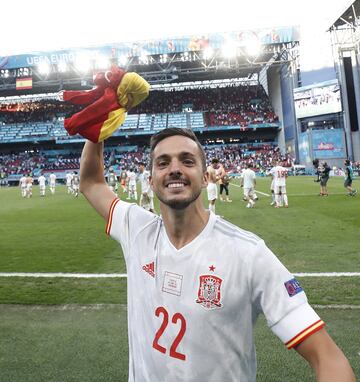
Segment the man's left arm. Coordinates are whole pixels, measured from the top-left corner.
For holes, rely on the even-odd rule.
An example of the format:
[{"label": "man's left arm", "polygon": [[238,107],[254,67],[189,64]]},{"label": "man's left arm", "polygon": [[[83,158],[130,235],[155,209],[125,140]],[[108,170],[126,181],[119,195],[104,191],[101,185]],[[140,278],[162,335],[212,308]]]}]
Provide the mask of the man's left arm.
[{"label": "man's left arm", "polygon": [[324,328],[307,338],[295,347],[296,351],[309,362],[316,374],[317,382],[355,382],[355,376],[351,367],[347,359],[343,353],[335,343]]}]

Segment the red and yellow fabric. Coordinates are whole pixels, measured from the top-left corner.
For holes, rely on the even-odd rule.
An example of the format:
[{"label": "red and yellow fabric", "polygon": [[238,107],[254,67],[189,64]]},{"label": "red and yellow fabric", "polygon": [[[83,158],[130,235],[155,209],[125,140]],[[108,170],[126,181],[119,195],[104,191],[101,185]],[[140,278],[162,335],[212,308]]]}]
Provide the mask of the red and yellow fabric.
[{"label": "red and yellow fabric", "polygon": [[84,109],[68,118],[65,119],[64,126],[70,135],[79,134],[95,143],[103,141],[109,137],[124,123],[128,107],[134,107],[146,99],[149,94],[150,84],[136,73],[128,73],[113,65],[110,71],[103,73],[98,73],[94,80],[96,87],[88,91],[63,91],[63,100],[76,105],[87,105]]},{"label": "red and yellow fabric", "polygon": [[120,200],[119,198],[115,198],[112,202],[110,206],[108,215],[107,224],[105,230],[106,234],[109,235],[110,235],[110,230],[112,225],[113,215],[114,210],[116,205]]},{"label": "red and yellow fabric", "polygon": [[288,349],[290,349],[294,347],[316,332],[321,329],[325,326],[325,323],[321,320],[319,320],[313,324],[305,329],[299,333],[285,344]]}]

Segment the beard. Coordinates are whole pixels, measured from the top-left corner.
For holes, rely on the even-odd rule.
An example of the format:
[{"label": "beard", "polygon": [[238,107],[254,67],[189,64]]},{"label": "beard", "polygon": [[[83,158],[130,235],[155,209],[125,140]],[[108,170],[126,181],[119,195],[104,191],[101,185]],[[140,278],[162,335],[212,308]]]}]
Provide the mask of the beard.
[{"label": "beard", "polygon": [[158,198],[162,203],[175,210],[182,210],[186,208],[197,199],[201,194],[201,189],[193,192],[189,197],[184,199],[178,200],[167,199],[161,194],[160,193],[156,194]]}]

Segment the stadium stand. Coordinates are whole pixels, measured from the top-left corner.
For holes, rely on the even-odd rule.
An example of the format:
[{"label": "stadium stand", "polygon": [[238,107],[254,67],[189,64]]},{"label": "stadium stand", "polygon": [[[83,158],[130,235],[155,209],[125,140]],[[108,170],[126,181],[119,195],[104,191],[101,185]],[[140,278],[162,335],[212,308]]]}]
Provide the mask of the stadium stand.
[{"label": "stadium stand", "polygon": [[[121,128],[122,131],[133,131],[137,129],[146,131],[159,130],[171,126],[192,128],[200,130],[211,126],[235,126],[246,127],[250,125],[258,125],[278,122],[278,118],[273,111],[266,95],[261,86],[237,86],[233,87],[194,89],[179,91],[152,91],[150,97],[145,102],[130,113]],[[75,107],[54,99],[31,102],[13,102],[9,103],[3,102],[0,111],[0,141],[5,142],[31,140],[35,138],[51,138],[55,139],[68,136],[62,126],[64,118],[68,115],[80,110],[80,107]]]}]

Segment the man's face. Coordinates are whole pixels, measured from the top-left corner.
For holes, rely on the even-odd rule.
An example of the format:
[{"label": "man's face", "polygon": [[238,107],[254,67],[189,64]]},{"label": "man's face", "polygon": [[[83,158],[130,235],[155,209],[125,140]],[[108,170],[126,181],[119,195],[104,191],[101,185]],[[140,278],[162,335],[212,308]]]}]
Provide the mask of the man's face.
[{"label": "man's face", "polygon": [[139,172],[142,173],[144,172],[144,168],[146,168],[142,165],[140,165],[139,168]]},{"label": "man's face", "polygon": [[161,202],[173,209],[180,210],[185,208],[198,199],[201,194],[202,188],[207,187],[207,174],[203,171],[199,148],[195,142],[189,138],[181,136],[172,136],[165,139],[158,143],[153,153],[153,164],[151,180],[151,187]]}]

